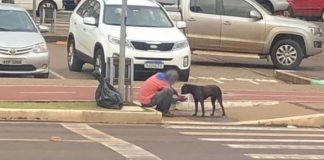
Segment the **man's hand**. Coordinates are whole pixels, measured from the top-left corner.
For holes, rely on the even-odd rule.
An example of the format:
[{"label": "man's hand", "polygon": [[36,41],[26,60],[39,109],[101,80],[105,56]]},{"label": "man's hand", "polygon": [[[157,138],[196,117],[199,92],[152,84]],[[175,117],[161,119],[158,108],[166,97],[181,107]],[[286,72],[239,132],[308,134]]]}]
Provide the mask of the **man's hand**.
[{"label": "man's hand", "polygon": [[178,98],[176,98],[177,101],[184,102],[188,100],[189,99],[185,96],[178,96]]}]

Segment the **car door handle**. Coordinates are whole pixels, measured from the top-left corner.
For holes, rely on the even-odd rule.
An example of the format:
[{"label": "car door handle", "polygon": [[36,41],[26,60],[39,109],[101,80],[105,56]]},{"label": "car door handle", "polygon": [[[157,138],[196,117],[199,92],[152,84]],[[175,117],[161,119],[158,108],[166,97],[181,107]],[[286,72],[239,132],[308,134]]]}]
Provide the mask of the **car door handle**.
[{"label": "car door handle", "polygon": [[189,18],[188,21],[196,21],[196,19],[194,18]]},{"label": "car door handle", "polygon": [[224,24],[225,25],[231,25],[233,24],[229,21],[225,21]]}]

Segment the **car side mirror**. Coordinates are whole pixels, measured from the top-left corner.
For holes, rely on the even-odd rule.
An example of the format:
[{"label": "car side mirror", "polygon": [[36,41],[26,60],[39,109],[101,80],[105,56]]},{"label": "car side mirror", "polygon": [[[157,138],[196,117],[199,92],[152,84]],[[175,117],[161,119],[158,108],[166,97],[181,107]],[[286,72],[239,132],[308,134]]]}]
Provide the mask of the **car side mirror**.
[{"label": "car side mirror", "polygon": [[93,25],[93,26],[97,25],[96,19],[93,17],[86,17],[84,18],[83,19],[83,23],[87,25]]},{"label": "car side mirror", "polygon": [[257,20],[262,19],[262,15],[257,11],[255,10],[251,10],[250,13],[250,18],[256,19]]},{"label": "car side mirror", "polygon": [[49,32],[49,28],[47,26],[39,25],[38,24],[38,28],[41,33],[44,33]]},{"label": "car side mirror", "polygon": [[186,22],[182,21],[177,21],[176,23],[176,27],[180,29],[183,29],[187,27]]}]

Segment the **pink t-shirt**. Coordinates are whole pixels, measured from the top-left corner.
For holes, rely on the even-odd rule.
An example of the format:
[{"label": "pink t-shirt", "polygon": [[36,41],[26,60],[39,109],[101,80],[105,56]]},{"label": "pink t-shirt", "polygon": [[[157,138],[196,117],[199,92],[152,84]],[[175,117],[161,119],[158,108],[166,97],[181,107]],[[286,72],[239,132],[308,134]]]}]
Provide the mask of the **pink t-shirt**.
[{"label": "pink t-shirt", "polygon": [[144,82],[138,93],[138,99],[142,105],[147,105],[151,103],[151,99],[153,98],[155,94],[164,89],[169,88],[170,88],[170,85],[168,81],[159,79],[157,75],[162,73],[158,73],[152,76]]}]

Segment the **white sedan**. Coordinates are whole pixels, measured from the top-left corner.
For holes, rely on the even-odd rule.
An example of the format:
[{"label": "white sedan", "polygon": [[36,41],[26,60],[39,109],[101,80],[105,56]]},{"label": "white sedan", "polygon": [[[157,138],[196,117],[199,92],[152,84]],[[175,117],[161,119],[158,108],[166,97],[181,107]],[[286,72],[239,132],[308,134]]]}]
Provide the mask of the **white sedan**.
[{"label": "white sedan", "polygon": [[48,78],[49,72],[49,56],[47,48],[45,41],[40,32],[44,32],[48,31],[48,28],[41,26],[36,26],[32,19],[25,9],[22,8],[15,5],[4,4],[0,4],[0,70],[0,74],[10,74],[29,75],[33,75],[37,78]]}]

